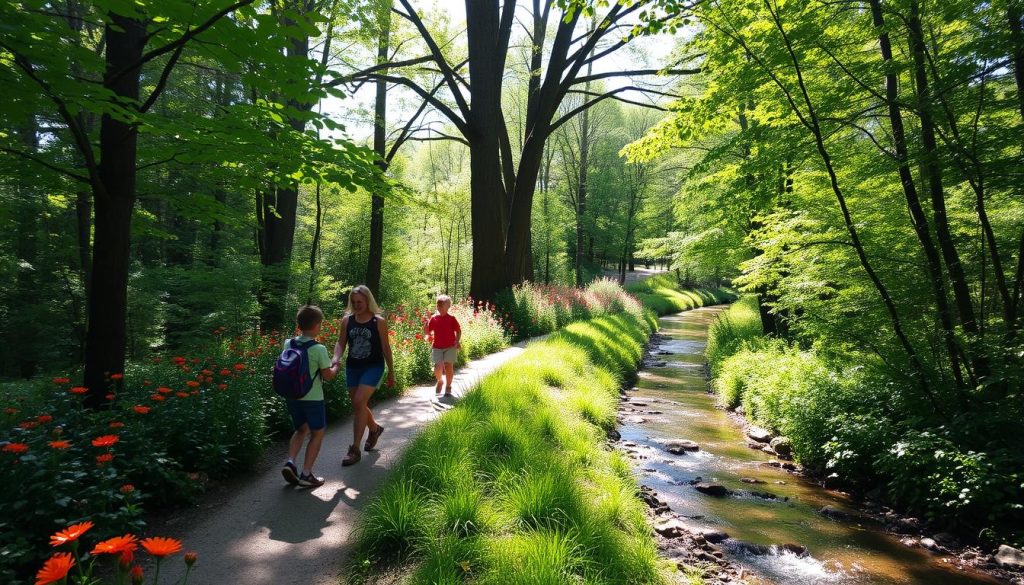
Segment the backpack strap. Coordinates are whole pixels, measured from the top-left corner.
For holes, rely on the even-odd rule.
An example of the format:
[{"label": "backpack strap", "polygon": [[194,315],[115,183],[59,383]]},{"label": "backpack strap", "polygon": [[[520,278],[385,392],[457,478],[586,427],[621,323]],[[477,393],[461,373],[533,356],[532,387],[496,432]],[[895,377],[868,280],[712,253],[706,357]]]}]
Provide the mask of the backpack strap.
[{"label": "backpack strap", "polygon": [[[298,342],[298,337],[293,338],[295,339],[289,340],[293,348],[303,351],[306,351],[308,356],[308,349],[314,346],[320,344],[315,338],[303,343]],[[321,371],[318,367],[316,371],[312,377],[315,380],[317,376],[321,375]]]}]

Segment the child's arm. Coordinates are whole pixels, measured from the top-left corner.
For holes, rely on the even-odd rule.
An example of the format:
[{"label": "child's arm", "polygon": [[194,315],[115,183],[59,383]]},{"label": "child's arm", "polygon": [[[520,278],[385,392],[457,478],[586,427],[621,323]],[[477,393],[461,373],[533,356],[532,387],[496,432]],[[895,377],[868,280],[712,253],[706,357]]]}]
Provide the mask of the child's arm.
[{"label": "child's arm", "polygon": [[430,326],[433,318],[431,315],[424,324],[423,331],[423,335],[427,337],[430,333]]},{"label": "child's arm", "polygon": [[456,336],[456,340],[455,347],[457,348],[461,347],[461,336],[462,332],[461,330],[461,326],[457,319],[454,319],[455,325]]}]

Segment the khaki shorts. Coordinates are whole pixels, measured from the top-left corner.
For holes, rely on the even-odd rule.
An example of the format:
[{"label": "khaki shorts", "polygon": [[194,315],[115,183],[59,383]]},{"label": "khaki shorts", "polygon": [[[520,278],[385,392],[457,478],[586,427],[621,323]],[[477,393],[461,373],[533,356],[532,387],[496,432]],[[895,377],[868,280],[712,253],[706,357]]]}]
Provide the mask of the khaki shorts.
[{"label": "khaki shorts", "polygon": [[458,347],[454,346],[447,348],[432,348],[432,362],[435,366],[444,363],[450,363],[454,364],[457,362],[458,352]]}]

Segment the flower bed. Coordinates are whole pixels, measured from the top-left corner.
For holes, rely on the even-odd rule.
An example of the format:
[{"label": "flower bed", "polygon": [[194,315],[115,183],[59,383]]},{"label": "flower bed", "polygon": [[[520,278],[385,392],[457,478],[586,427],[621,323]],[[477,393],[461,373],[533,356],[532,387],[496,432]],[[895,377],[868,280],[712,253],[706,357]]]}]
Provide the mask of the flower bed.
[{"label": "flower bed", "polygon": [[509,318],[512,323],[510,330],[516,339],[524,339],[552,332],[574,322],[585,320],[604,315],[624,312],[639,312],[641,305],[639,300],[622,289],[614,280],[603,278],[594,281],[584,289],[561,286],[524,283],[498,295],[497,305]]}]

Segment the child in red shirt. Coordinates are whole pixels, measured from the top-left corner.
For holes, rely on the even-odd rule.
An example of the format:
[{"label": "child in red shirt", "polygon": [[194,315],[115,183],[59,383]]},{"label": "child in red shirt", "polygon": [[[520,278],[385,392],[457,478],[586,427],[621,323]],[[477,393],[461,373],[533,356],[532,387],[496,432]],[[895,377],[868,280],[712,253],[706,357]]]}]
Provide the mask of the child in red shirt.
[{"label": "child in red shirt", "polygon": [[436,302],[437,312],[429,319],[424,328],[424,333],[429,335],[433,332],[432,359],[436,381],[435,394],[440,394],[444,385],[443,377],[447,378],[447,386],[444,396],[448,397],[452,396],[452,385],[454,373],[454,364],[457,360],[461,336],[461,326],[454,316],[447,314],[452,302],[448,295],[438,295]]}]

